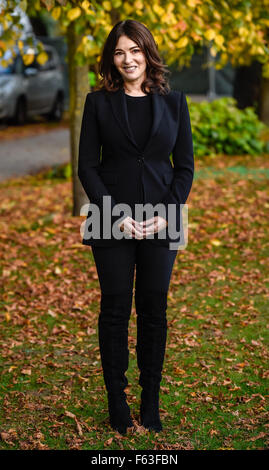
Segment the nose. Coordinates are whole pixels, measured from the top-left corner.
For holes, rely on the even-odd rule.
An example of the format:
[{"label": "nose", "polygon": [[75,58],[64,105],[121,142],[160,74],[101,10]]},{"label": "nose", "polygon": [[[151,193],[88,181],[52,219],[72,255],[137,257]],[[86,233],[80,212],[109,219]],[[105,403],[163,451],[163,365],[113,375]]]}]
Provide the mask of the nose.
[{"label": "nose", "polygon": [[127,66],[128,65],[132,63],[132,61],[131,54],[127,53],[125,53],[124,64],[125,65]]}]

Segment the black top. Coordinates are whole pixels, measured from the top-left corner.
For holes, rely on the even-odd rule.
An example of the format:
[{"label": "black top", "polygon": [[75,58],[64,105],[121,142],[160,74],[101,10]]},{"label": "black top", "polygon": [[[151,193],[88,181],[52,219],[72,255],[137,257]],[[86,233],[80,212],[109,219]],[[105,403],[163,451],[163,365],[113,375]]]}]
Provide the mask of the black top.
[{"label": "black top", "polygon": [[131,96],[125,93],[126,100],[128,113],[128,118],[129,122],[135,141],[140,149],[143,150],[149,138],[151,128],[152,124],[152,103],[151,94],[143,96]]}]

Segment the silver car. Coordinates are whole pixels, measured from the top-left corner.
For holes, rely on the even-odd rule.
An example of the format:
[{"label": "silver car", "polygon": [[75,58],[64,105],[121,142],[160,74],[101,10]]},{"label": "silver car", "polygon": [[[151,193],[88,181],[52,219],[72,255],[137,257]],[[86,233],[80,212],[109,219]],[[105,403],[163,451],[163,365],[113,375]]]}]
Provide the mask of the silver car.
[{"label": "silver car", "polygon": [[[0,119],[8,120],[10,118],[18,124],[23,124],[28,117],[35,115],[44,115],[50,120],[60,121],[64,110],[64,80],[59,57],[56,51],[52,46],[44,45],[44,48],[49,58],[45,64],[41,65],[36,61],[36,53],[34,62],[27,66],[24,65],[21,55],[17,51],[17,54],[11,65],[5,68],[0,65]],[[8,50],[3,58],[8,59],[12,54]]]}]

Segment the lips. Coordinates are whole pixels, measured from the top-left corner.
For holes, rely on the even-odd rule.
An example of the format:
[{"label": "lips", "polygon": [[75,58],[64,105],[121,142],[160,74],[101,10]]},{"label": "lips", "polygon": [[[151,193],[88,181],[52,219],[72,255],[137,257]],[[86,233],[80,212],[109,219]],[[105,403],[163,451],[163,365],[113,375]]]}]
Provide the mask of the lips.
[{"label": "lips", "polygon": [[131,72],[135,70],[136,68],[136,66],[132,66],[130,67],[126,68],[128,67],[124,67],[124,70],[127,72]]}]

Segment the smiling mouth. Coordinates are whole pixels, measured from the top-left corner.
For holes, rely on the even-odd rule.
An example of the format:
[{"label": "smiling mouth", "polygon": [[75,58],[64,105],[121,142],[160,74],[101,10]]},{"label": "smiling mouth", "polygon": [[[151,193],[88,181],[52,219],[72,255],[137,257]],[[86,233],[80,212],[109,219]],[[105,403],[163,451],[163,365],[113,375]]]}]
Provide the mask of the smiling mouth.
[{"label": "smiling mouth", "polygon": [[136,69],[136,66],[132,66],[130,67],[124,67],[124,70],[128,72],[129,70],[130,72]]}]

